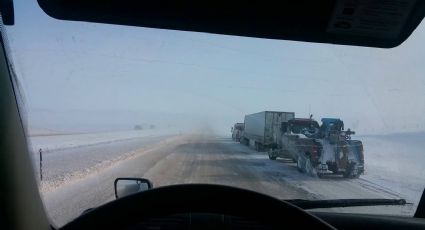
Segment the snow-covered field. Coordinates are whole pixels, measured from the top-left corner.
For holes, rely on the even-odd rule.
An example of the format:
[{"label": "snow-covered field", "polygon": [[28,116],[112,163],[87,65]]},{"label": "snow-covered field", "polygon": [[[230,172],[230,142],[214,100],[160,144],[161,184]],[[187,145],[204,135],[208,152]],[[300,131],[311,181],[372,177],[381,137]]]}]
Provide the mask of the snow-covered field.
[{"label": "snow-covered field", "polygon": [[404,134],[395,134],[375,136],[358,136],[357,138],[362,140],[365,150],[365,155],[366,173],[361,178],[365,180],[372,181],[378,185],[388,188],[390,188],[401,196],[412,202],[418,202],[425,186],[425,133],[408,133]]},{"label": "snow-covered field", "polygon": [[80,147],[102,144],[110,143],[120,141],[140,138],[145,137],[159,136],[176,134],[180,132],[179,130],[175,129],[151,129],[147,130],[135,130],[111,132],[94,133],[72,134],[48,135],[29,136],[30,145],[33,151],[37,153],[40,148],[44,152],[49,152],[49,151]]},{"label": "snow-covered field", "polygon": [[[180,132],[179,131],[170,129],[165,130],[155,129],[150,130],[128,131],[101,133],[70,134],[50,135],[30,136],[30,144],[32,151],[32,155],[33,164],[40,186],[42,192],[50,191],[60,186],[85,177],[96,172],[101,171],[123,160],[130,158],[135,155],[136,151],[160,142]],[[42,171],[43,180],[41,180],[39,175],[40,171],[38,149],[42,149],[43,154]]]}]

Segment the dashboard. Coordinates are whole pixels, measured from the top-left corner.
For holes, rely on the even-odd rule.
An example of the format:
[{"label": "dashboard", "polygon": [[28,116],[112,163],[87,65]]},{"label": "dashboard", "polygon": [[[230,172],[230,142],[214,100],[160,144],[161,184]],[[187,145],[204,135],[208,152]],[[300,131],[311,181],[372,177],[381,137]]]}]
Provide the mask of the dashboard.
[{"label": "dashboard", "polygon": [[[197,212],[193,213],[175,214],[159,218],[151,218],[127,228],[132,230],[173,229],[238,229],[243,230],[248,229],[252,230],[257,229],[276,229],[272,226],[258,221],[240,217],[209,213],[202,213]],[[371,229],[425,229],[425,220],[416,218],[404,217],[384,216],[360,214],[334,213],[317,212],[309,212],[312,214],[320,218],[337,229],[360,229],[364,228]],[[285,222],[285,216],[282,216],[282,222]]]}]

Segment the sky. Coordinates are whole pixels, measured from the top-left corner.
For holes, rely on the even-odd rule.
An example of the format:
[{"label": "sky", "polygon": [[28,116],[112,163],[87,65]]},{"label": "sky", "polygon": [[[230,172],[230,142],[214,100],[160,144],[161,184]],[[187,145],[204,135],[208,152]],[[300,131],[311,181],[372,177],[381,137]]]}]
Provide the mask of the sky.
[{"label": "sky", "polygon": [[23,93],[27,123],[30,128],[68,131],[113,130],[131,129],[136,124],[154,124],[160,127],[196,127],[207,124],[222,133],[229,132],[232,123],[243,121],[245,114],[268,110],[295,112],[297,117],[308,117],[310,111],[317,120],[323,117],[338,117],[344,120],[347,128],[351,128],[361,133],[377,133],[423,131],[425,127],[425,66],[423,62],[425,58],[425,27],[422,23],[408,40],[400,46],[392,49],[367,48],[229,36],[81,22],[60,21],[49,17],[40,9],[35,1],[20,0],[15,2],[15,26],[6,27],[14,65]]}]

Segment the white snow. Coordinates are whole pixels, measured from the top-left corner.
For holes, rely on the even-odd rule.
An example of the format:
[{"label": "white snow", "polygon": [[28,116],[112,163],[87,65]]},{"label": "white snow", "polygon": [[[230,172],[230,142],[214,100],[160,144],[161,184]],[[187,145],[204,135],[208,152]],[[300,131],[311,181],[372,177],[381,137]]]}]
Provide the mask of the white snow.
[{"label": "white snow", "polygon": [[361,178],[372,181],[378,185],[389,188],[398,193],[409,201],[417,203],[424,189],[425,183],[425,133],[411,133],[409,134],[398,134],[375,136],[367,136],[359,137],[363,142],[365,154],[365,162],[366,172]]},{"label": "white snow", "polygon": [[52,135],[34,136],[30,136],[29,140],[31,148],[34,152],[38,152],[39,148],[46,152],[63,149],[80,147],[101,144],[110,143],[125,140],[135,139],[136,138],[169,135],[176,134],[180,131],[176,129],[151,129],[149,130],[136,130],[122,131],[112,132],[94,133],[72,134]]},{"label": "white snow", "polygon": [[100,171],[121,161],[132,157],[136,154],[138,150],[162,141],[180,132],[173,129],[152,129],[150,130],[130,131],[95,133],[56,135],[52,135],[34,136],[30,137],[30,147],[33,152],[32,156],[33,164],[38,180],[40,180],[38,176],[40,171],[38,149],[43,149],[43,180],[39,181],[41,190],[43,192],[49,191],[76,179],[80,179],[95,172]]}]

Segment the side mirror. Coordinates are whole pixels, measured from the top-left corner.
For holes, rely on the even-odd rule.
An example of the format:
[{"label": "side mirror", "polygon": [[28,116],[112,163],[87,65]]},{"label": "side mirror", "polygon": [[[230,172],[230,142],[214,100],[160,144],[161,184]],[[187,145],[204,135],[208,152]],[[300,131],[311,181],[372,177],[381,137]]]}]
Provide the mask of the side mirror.
[{"label": "side mirror", "polygon": [[117,178],[114,183],[115,193],[115,197],[118,199],[132,194],[151,189],[153,187],[152,183],[148,179],[140,178]]}]

